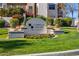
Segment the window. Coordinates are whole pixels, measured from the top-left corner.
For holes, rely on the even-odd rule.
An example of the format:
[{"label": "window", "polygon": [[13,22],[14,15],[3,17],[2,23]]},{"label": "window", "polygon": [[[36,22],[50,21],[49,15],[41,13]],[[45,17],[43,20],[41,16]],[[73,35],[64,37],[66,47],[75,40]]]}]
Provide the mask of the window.
[{"label": "window", "polygon": [[55,8],[55,4],[52,4],[52,3],[48,5],[49,9],[50,10],[54,10]]},{"label": "window", "polygon": [[28,10],[31,14],[33,9],[32,6],[29,6],[29,10]]},{"label": "window", "polygon": [[32,6],[29,6],[29,9],[32,9]]},{"label": "window", "polygon": [[0,3],[0,8],[2,8],[2,3]]}]

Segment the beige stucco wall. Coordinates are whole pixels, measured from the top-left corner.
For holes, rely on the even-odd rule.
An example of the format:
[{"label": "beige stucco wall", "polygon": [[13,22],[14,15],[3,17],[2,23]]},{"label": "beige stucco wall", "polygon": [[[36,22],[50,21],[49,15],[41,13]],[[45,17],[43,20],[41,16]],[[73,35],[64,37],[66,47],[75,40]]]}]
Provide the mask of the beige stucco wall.
[{"label": "beige stucco wall", "polygon": [[[57,3],[55,3],[55,10],[50,10],[49,11],[48,6],[49,8],[48,3],[38,3],[38,15],[40,15],[53,18],[57,18],[58,14],[57,7]],[[63,9],[63,14],[64,12],[63,17],[65,17],[65,14]]]},{"label": "beige stucco wall", "polygon": [[38,6],[38,15],[46,16],[47,17],[56,18],[57,16],[57,3],[55,6],[55,10],[49,10],[48,7],[48,3],[39,3]]},{"label": "beige stucco wall", "polygon": [[41,15],[47,17],[47,3],[38,3],[38,15]]}]

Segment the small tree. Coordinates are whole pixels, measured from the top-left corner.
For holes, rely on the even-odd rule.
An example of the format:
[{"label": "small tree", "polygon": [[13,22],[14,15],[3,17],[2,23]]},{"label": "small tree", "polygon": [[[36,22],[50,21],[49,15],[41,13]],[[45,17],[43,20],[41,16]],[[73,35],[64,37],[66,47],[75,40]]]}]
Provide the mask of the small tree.
[{"label": "small tree", "polygon": [[19,21],[16,15],[14,15],[10,21],[10,24],[11,28],[17,28],[15,27],[19,25]]}]

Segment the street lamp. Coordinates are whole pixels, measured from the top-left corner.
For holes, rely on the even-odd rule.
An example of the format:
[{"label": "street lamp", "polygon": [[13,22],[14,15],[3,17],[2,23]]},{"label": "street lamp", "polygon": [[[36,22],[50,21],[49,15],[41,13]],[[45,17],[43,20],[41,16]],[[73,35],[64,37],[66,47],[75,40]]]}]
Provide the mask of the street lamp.
[{"label": "street lamp", "polygon": [[23,22],[22,27],[23,29],[26,25],[26,13],[23,13],[23,17],[24,21]]}]

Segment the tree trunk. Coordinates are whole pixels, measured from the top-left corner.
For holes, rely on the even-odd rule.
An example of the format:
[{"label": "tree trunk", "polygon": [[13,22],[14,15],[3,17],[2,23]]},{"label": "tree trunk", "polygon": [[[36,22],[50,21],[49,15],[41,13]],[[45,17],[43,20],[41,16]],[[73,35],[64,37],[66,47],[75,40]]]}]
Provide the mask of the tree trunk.
[{"label": "tree trunk", "polygon": [[34,3],[33,10],[33,17],[36,17],[37,12],[35,11],[37,11],[36,4],[37,3]]},{"label": "tree trunk", "polygon": [[[63,19],[63,12],[65,5],[64,7],[64,3],[58,3],[58,18],[62,17]],[[60,12],[62,12],[61,16],[60,13]]]}]

